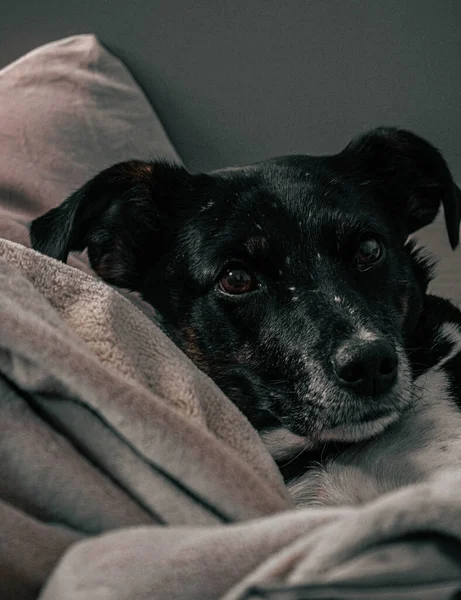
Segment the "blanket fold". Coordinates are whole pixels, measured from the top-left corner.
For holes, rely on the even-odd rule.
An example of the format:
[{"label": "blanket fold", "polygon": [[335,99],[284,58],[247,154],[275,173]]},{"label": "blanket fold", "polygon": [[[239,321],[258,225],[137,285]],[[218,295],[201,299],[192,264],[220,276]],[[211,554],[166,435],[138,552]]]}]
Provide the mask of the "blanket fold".
[{"label": "blanket fold", "polygon": [[77,535],[93,535],[121,527],[152,524],[171,525],[209,525],[233,522],[284,510],[292,506],[277,468],[249,423],[206,375],[202,374],[170,341],[153,322],[116,291],[95,278],[14,243],[0,239],[0,420],[3,432],[0,441],[0,499],[41,522],[58,524],[74,530]]},{"label": "blanket fold", "polygon": [[40,600],[82,600],[90,597],[96,600],[139,600],[196,599],[247,600],[259,598],[303,600],[324,598],[330,599],[370,600],[369,591],[373,589],[379,599],[436,600],[453,598],[461,588],[461,521],[459,517],[460,477],[453,474],[453,490],[434,490],[434,484],[414,486],[386,496],[362,508],[350,509],[303,509],[227,526],[194,528],[134,528],[121,530],[76,544],[66,555],[43,591]]},{"label": "blanket fold", "polygon": [[45,523],[21,511],[4,501],[0,501],[0,598],[11,600],[36,597],[45,580],[67,548],[83,537],[71,529]]}]

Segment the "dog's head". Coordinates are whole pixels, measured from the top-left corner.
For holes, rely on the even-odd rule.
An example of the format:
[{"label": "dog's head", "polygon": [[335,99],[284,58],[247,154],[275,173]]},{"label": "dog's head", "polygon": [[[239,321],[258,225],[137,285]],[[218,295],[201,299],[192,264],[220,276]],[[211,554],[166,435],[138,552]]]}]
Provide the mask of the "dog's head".
[{"label": "dog's head", "polygon": [[109,283],[136,290],[159,311],[189,357],[215,380],[259,430],[284,427],[296,435],[318,439],[359,440],[378,432],[404,409],[410,396],[411,374],[405,350],[405,335],[414,328],[419,316],[427,281],[406,242],[410,233],[432,222],[442,204],[452,248],[458,244],[461,196],[439,151],[420,138],[403,130],[381,128],[355,139],[339,154],[321,157],[299,156],[281,157],[245,167],[227,169],[205,174],[190,174],[180,166],[132,161],[115,165],[97,175],[61,205],[34,221],[31,227],[32,247],[65,262],[69,253],[87,248],[93,269]]}]

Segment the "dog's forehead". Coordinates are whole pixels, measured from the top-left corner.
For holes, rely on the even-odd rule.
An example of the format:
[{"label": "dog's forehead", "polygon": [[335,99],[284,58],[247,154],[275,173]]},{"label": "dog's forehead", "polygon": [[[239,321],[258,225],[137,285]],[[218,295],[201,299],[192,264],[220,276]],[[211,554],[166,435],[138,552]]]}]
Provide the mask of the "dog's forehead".
[{"label": "dog's forehead", "polygon": [[220,182],[221,194],[228,199],[226,212],[229,216],[242,217],[248,222],[257,221],[260,229],[264,224],[266,233],[270,235],[271,229],[280,236],[285,228],[288,232],[303,231],[311,236],[317,229],[354,228],[366,227],[367,221],[375,225],[377,208],[366,189],[363,189],[332,164],[328,157],[311,157],[302,155],[276,158],[249,166],[226,169],[215,172]]},{"label": "dog's forehead", "polygon": [[247,167],[238,167],[214,172],[200,179],[199,204],[194,204],[182,233],[183,253],[193,265],[191,271],[205,280],[220,269],[227,260],[242,260],[262,271],[270,270],[276,277],[291,273],[313,271],[318,267],[318,256],[324,255],[334,259],[337,253],[339,240],[365,232],[384,230],[372,201],[349,183],[347,177],[324,164],[322,160],[310,157],[275,159]]}]

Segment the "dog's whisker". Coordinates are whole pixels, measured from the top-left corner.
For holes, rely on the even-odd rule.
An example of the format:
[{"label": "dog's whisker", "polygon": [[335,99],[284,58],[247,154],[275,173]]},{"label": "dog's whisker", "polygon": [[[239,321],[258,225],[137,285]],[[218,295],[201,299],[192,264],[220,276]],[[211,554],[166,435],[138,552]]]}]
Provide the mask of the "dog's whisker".
[{"label": "dog's whisker", "polygon": [[311,447],[310,445],[306,443],[306,445],[296,454],[292,457],[285,463],[280,464],[278,467],[282,469],[287,467],[287,466],[291,464],[297,459],[304,453],[310,449]]}]

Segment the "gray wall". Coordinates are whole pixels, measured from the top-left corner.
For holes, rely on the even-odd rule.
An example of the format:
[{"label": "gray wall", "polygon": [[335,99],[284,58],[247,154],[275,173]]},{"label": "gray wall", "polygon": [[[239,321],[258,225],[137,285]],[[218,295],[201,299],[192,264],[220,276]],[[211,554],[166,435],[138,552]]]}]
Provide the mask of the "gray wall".
[{"label": "gray wall", "polygon": [[355,133],[379,124],[393,124],[410,128],[431,140],[444,152],[457,179],[461,181],[461,1],[455,0],[252,0],[229,2],[214,0],[92,0],[39,0],[0,0],[0,67],[41,43],[77,33],[95,32],[105,45],[124,60],[148,94],[188,167],[199,170],[254,161],[270,156],[289,153],[322,153],[338,151]]}]

